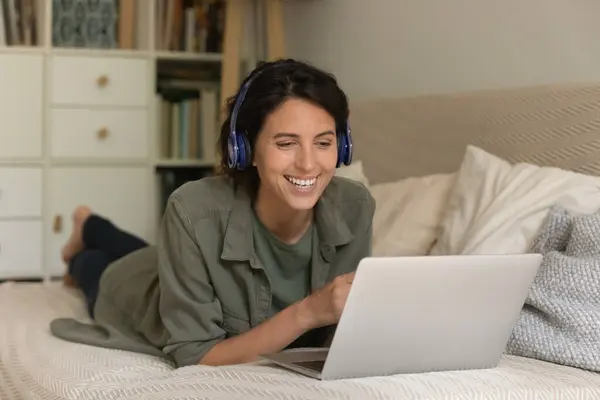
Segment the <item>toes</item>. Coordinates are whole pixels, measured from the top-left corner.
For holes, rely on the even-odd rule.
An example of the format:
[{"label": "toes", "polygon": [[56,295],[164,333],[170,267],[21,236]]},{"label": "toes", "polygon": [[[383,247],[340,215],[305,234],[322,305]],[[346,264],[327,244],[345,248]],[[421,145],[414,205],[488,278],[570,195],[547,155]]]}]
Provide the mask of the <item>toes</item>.
[{"label": "toes", "polygon": [[78,223],[83,223],[91,213],[91,209],[89,207],[85,206],[81,205],[83,206],[78,206],[73,213],[73,219]]}]

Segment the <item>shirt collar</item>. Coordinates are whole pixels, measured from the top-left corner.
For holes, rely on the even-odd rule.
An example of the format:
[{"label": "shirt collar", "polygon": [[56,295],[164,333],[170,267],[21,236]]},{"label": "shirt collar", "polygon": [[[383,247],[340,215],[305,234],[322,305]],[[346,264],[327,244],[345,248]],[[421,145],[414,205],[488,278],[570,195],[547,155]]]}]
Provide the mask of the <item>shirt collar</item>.
[{"label": "shirt collar", "polygon": [[[254,253],[253,234],[253,213],[251,199],[245,190],[237,189],[225,231],[223,249],[221,255],[222,259],[229,260],[246,261],[252,259]],[[332,246],[338,246],[349,243],[354,236],[341,214],[339,208],[340,204],[333,197],[331,191],[326,188],[315,207],[315,220],[319,241],[319,245],[323,248],[328,248]]]}]

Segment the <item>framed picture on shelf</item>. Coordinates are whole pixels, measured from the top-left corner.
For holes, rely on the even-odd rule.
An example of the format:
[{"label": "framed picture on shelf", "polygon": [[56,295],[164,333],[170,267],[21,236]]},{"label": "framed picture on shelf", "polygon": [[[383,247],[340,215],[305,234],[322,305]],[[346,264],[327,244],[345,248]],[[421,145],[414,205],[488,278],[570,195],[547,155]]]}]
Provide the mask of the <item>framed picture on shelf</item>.
[{"label": "framed picture on shelf", "polygon": [[54,47],[76,47],[109,49],[118,48],[119,0],[52,0],[52,42]]}]

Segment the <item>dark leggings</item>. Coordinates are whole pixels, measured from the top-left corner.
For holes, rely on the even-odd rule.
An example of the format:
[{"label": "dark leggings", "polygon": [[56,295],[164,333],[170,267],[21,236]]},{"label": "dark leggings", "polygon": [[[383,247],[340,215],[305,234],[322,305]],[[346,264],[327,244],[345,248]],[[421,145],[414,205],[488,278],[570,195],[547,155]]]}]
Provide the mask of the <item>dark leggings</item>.
[{"label": "dark leggings", "polygon": [[93,317],[93,312],[98,292],[98,287],[101,275],[112,262],[148,245],[145,241],[118,228],[108,220],[97,215],[92,214],[84,223],[82,233],[85,249],[74,256],[71,260],[68,267],[69,273],[84,293],[89,313]]}]

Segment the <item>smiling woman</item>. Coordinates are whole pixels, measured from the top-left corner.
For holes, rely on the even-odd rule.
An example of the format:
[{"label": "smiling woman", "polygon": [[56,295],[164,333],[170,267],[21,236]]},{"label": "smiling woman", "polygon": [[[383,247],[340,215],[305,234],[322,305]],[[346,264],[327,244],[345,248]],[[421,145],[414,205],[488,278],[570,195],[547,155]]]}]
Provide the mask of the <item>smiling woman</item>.
[{"label": "smiling woman", "polygon": [[[255,166],[260,179],[255,208],[258,216],[266,226],[284,241],[290,243],[295,242],[311,221],[312,209],[335,173],[337,158],[335,128],[335,121],[325,110],[305,100],[291,99],[284,102],[267,117],[261,133],[256,140],[253,165]],[[288,129],[293,128],[300,133],[278,133],[278,129]]]},{"label": "smiling woman", "polygon": [[[374,201],[364,185],[334,175],[337,167],[351,164],[352,144],[348,124],[348,101],[333,76],[309,65],[293,60],[281,60],[259,66],[243,83],[239,91],[228,103],[228,116],[222,127],[219,141],[223,174],[183,185],[171,195],[162,224],[159,244],[148,246],[89,210],[75,212],[75,229],[64,254],[73,280],[84,292],[94,319],[93,326],[62,318],[51,322],[52,333],[66,340],[169,357],[179,366],[200,364],[220,365],[254,361],[261,355],[296,346],[321,346],[339,319],[352,283],[353,273],[361,259],[370,255]],[[120,254],[115,258],[115,244],[135,243]]]}]

